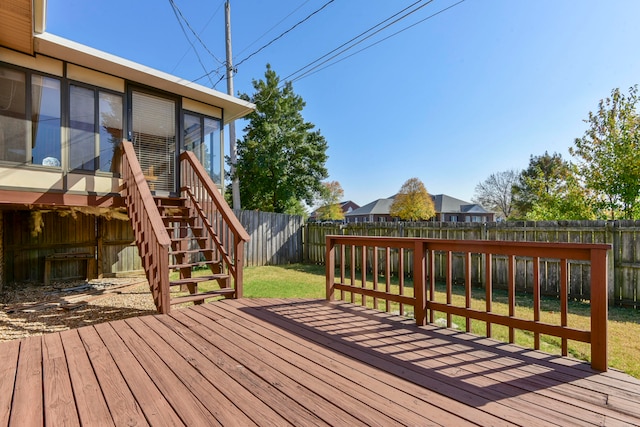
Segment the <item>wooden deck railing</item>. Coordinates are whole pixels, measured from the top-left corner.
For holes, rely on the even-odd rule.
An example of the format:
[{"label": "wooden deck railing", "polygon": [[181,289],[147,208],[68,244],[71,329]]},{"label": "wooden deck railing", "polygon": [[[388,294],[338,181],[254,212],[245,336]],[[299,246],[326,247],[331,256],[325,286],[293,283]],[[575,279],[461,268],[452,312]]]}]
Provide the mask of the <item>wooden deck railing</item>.
[{"label": "wooden deck railing", "polygon": [[182,195],[187,198],[189,206],[197,211],[200,219],[200,225],[207,228],[224,266],[232,276],[236,299],[242,297],[243,287],[244,244],[249,240],[249,235],[240,223],[213,181],[192,152],[187,151],[180,154],[181,188]]},{"label": "wooden deck railing", "polygon": [[[508,327],[508,340],[515,343],[515,330],[533,332],[535,349],[540,349],[540,335],[560,337],[562,355],[568,356],[568,340],[589,343],[591,348],[591,365],[595,370],[607,371],[607,252],[611,247],[605,244],[585,244],[442,240],[434,239],[378,237],[326,236],[326,295],[328,300],[334,300],[336,291],[340,292],[339,298],[378,309],[406,314],[407,308],[412,309],[417,325],[424,325],[426,321],[435,322],[435,313],[445,313],[447,326],[452,327],[452,315],[464,317],[467,332],[471,331],[472,320],[484,322],[487,337],[492,337],[492,324]],[[569,326],[569,312],[570,262],[588,263],[591,286],[590,309],[590,331]],[[557,260],[559,267],[559,320],[557,324],[542,322],[541,317],[540,274],[541,260]],[[516,261],[525,259],[529,264],[533,283],[532,308],[534,318],[524,318],[517,315],[515,269]],[[508,316],[493,312],[494,302],[492,272],[493,268],[492,259],[496,256],[506,257],[508,264],[507,302]],[[482,308],[472,302],[472,268],[480,269],[484,287]],[[464,283],[455,284],[451,273],[454,252],[457,260],[462,253],[466,271]],[[436,257],[445,257],[444,291],[436,290]],[[454,286],[462,294],[461,303],[454,303]],[[412,284],[405,283],[408,269],[412,272]],[[391,264],[399,266],[392,272]]]},{"label": "wooden deck railing", "polygon": [[171,241],[157,208],[147,182],[145,178],[131,142],[124,140],[122,144],[121,169],[121,175],[123,182],[122,194],[126,204],[136,239],[140,256],[158,312],[164,314],[168,313],[170,309],[169,264],[169,252]]}]

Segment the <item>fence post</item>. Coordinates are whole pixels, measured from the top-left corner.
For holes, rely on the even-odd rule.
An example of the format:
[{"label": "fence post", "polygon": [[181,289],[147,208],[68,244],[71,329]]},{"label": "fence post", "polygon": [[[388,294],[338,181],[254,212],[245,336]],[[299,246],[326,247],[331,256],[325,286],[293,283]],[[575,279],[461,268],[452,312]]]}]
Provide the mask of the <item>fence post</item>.
[{"label": "fence post", "polygon": [[417,326],[424,326],[426,321],[426,296],[425,265],[425,242],[421,239],[414,239],[413,270],[413,283],[415,303],[414,308],[414,314]]},{"label": "fence post", "polygon": [[326,254],[325,261],[326,273],[326,301],[334,301],[335,267],[335,245],[332,240],[330,236],[326,236]]},{"label": "fence post", "polygon": [[608,293],[607,278],[607,250],[598,250],[592,249],[591,252],[591,357],[591,364],[592,368],[602,372],[607,371],[608,366],[607,349]]}]

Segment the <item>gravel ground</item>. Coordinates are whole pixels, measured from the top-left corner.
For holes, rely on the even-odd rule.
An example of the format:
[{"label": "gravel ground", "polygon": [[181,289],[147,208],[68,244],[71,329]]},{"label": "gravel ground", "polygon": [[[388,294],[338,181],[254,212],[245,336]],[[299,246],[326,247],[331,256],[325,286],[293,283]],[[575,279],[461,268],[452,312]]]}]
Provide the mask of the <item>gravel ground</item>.
[{"label": "gravel ground", "polygon": [[53,283],[49,286],[39,285],[7,285],[0,293],[0,341],[5,341],[52,332],[56,332],[114,320],[157,313],[146,280],[142,278],[115,278],[58,283]]}]

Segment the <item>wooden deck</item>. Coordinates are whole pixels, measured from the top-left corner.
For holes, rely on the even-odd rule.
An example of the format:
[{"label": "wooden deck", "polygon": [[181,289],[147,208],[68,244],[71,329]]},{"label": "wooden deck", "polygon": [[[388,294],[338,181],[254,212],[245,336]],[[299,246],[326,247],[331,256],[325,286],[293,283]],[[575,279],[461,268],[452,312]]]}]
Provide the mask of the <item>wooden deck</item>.
[{"label": "wooden deck", "polygon": [[347,426],[370,425],[524,425],[640,425],[640,381],[616,371],[597,373],[584,363],[527,350],[449,330],[430,327],[416,327],[413,322],[343,303],[308,300],[241,299],[220,301],[173,311],[170,315],[145,316],[0,344],[0,425],[195,425],[334,425]]}]

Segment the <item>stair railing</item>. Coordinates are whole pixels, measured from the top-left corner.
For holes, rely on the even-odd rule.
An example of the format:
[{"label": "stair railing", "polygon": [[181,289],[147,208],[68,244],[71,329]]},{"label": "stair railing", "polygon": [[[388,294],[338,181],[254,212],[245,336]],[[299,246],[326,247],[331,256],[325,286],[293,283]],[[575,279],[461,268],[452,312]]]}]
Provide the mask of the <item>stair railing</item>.
[{"label": "stair railing", "polygon": [[165,227],[153,197],[138,160],[132,143],[125,140],[122,142],[121,175],[123,182],[121,193],[124,199],[135,235],[138,248],[157,310],[162,314],[167,314],[170,310],[169,262],[169,251],[171,244],[171,239]]},{"label": "stair railing", "polygon": [[242,298],[243,282],[244,246],[250,237],[233,212],[218,189],[216,185],[198,160],[193,152],[185,151],[180,154],[181,192],[187,199],[189,206],[197,212],[203,225],[208,231],[224,265],[231,275],[236,298]]}]

